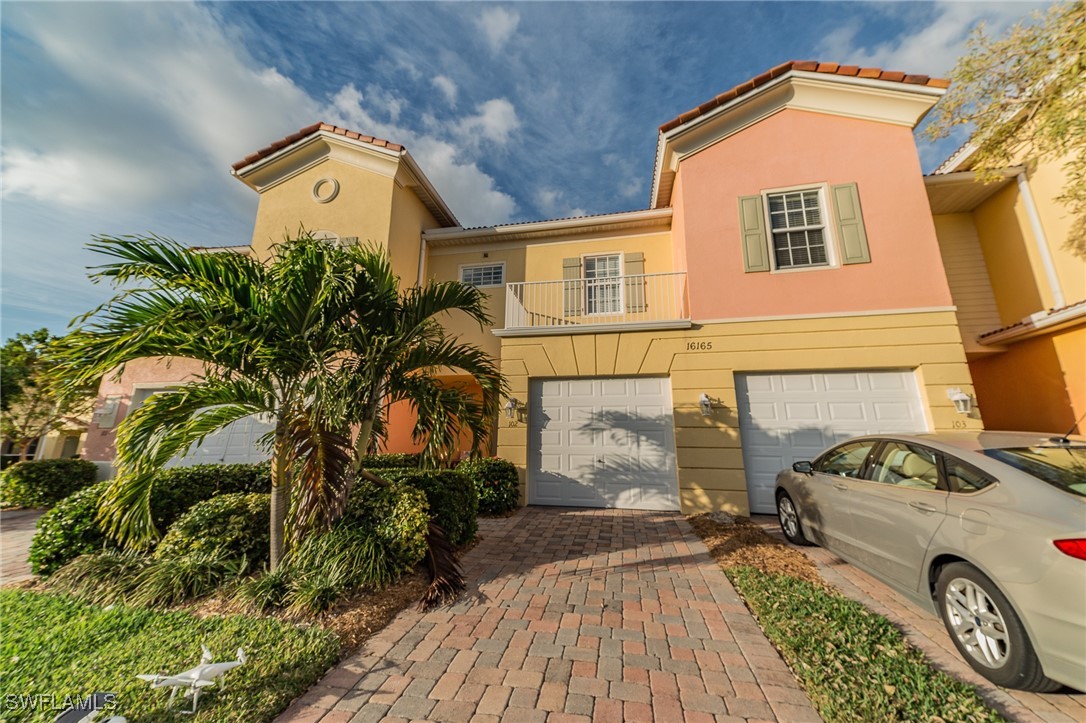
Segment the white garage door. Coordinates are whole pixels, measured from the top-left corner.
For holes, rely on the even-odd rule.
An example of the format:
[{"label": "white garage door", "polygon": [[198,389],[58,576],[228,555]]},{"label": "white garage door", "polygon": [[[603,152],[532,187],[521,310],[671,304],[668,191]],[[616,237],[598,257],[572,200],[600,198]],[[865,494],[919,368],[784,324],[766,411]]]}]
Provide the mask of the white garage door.
[{"label": "white garage door", "polygon": [[532,381],[530,389],[529,414],[529,504],[659,510],[679,510],[670,387],[668,378],[592,378]]},{"label": "white garage door", "polygon": [[736,386],[739,408],[741,441],[751,510],[760,513],[775,513],[773,496],[776,474],[796,461],[812,459],[828,446],[854,435],[899,432],[924,432],[927,427],[914,373],[902,370],[817,373],[736,374]]}]

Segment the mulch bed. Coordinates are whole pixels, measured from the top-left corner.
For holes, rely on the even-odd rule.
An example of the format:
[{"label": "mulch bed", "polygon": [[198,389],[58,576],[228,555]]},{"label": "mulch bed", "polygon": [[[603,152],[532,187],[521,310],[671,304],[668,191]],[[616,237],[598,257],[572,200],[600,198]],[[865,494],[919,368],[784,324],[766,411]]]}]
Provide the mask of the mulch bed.
[{"label": "mulch bed", "polygon": [[725,568],[748,566],[766,573],[787,575],[801,579],[823,588],[827,587],[813,562],[799,550],[772,536],[746,517],[734,517],[731,523],[714,520],[713,512],[687,517],[690,524],[706,545],[711,555]]}]

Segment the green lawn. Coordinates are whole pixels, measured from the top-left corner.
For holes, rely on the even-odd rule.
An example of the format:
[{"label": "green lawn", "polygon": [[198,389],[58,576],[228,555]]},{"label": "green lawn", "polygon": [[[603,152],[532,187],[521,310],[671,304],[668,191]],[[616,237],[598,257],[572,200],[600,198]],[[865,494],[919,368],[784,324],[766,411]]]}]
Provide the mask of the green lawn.
[{"label": "green lawn", "polygon": [[[133,721],[189,720],[254,722],[270,720],[294,698],[314,683],[338,658],[339,642],[335,635],[318,627],[303,628],[272,619],[239,616],[199,618],[186,612],[162,612],[134,607],[103,608],[60,596],[17,590],[0,590],[0,721],[52,721],[58,712],[12,710],[13,695],[84,696],[97,691],[117,693],[118,711]],[[135,678],[135,674],[176,673],[194,666],[199,660],[202,643],[207,645],[217,660],[233,660],[238,647],[244,648],[250,662],[226,674],[225,687],[204,689],[197,716],[180,716],[166,709],[167,693]]]},{"label": "green lawn", "polygon": [[777,647],[803,685],[821,715],[827,722],[908,721],[1002,721],[1001,717],[981,700],[973,687],[932,668],[920,651],[908,644],[895,626],[857,602],[794,577],[763,572],[750,567],[731,567],[724,570],[756,616],[765,634]]}]

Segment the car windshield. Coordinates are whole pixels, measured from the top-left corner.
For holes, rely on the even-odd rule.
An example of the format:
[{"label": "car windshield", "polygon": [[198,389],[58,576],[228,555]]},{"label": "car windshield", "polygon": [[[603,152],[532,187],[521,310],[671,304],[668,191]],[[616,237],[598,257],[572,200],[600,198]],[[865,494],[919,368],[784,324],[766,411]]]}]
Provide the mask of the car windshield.
[{"label": "car windshield", "polygon": [[989,449],[983,451],[985,455],[1018,469],[1073,494],[1086,497],[1086,447],[1023,447],[1019,448]]}]

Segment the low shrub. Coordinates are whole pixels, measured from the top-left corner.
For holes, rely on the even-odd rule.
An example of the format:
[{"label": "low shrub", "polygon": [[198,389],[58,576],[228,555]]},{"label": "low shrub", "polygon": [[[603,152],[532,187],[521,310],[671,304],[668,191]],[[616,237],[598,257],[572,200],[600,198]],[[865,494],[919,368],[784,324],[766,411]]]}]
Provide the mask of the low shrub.
[{"label": "low shrub", "polygon": [[4,504],[29,508],[45,508],[52,507],[70,495],[95,483],[98,467],[92,462],[80,459],[23,460],[6,469],[0,477],[0,499]]},{"label": "low shrub", "polygon": [[156,548],[154,554],[157,559],[182,556],[199,552],[217,552],[233,558],[245,558],[251,566],[261,566],[268,560],[270,545],[270,493],[229,493],[219,495],[195,504],[172,524]]},{"label": "low shrub", "polygon": [[[84,696],[95,690],[115,692],[118,708],[109,714],[122,715],[131,721],[212,721],[219,723],[270,721],[323,675],[338,658],[341,645],[335,634],[319,626],[300,626],[272,618],[237,615],[200,617],[186,612],[165,612],[124,605],[103,608],[58,595],[24,590],[0,589],[0,617],[4,622],[4,633],[0,638],[0,657],[4,662],[3,692],[30,692],[62,700],[74,692]],[[224,685],[204,689],[196,716],[177,715],[184,702],[175,700],[173,710],[168,709],[169,691],[151,689],[137,674],[174,673],[191,668],[200,657],[201,645],[207,645],[217,661],[233,659],[237,648],[243,647],[249,662],[225,674]],[[58,713],[47,704],[36,708],[4,712],[7,719],[47,723],[53,721]]]},{"label": "low shrub", "polygon": [[150,607],[165,607],[176,605],[214,593],[225,584],[242,576],[248,569],[246,559],[233,557],[222,551],[209,550],[189,553],[175,557],[155,558],[135,576],[132,589],[128,599],[135,604]]},{"label": "low shrub", "polygon": [[34,572],[40,575],[51,574],[65,564],[79,556],[112,547],[96,520],[99,501],[110,484],[106,481],[81,490],[63,500],[38,520],[36,532],[31,542],[29,553],[29,561]]},{"label": "low shrub", "polygon": [[382,472],[382,476],[390,481],[400,482],[420,490],[426,495],[432,520],[444,529],[451,543],[459,548],[474,539],[478,528],[477,519],[479,507],[479,495],[470,479],[456,470],[389,470]]},{"label": "low shrub", "polygon": [[518,508],[520,499],[519,478],[515,466],[506,459],[481,457],[464,460],[455,468],[470,479],[474,485],[479,497],[479,513],[486,515],[504,515]]},{"label": "low shrub", "polygon": [[62,567],[46,580],[45,587],[51,591],[69,594],[91,603],[105,605],[124,601],[134,589],[138,577],[152,561],[142,553],[111,549],[89,554],[81,555]]},{"label": "low shrub", "polygon": [[[270,492],[270,464],[256,464],[210,465],[170,468],[162,471],[153,482],[150,505],[153,522],[160,533],[166,531],[175,520],[197,503],[221,494]],[[47,576],[75,557],[111,546],[96,520],[98,503],[111,482],[105,481],[84,489],[59,503],[41,518],[30,548],[30,561],[33,572]]]},{"label": "low shrub", "polygon": [[368,531],[379,540],[397,575],[409,571],[424,558],[427,548],[426,536],[430,514],[430,507],[425,492],[412,486],[395,483],[385,487],[360,479],[352,489],[340,526]]},{"label": "low shrub", "polygon": [[368,470],[378,470],[408,468],[417,469],[420,465],[421,458],[419,454],[413,453],[383,453],[379,454],[367,455],[363,458],[361,467]]}]

